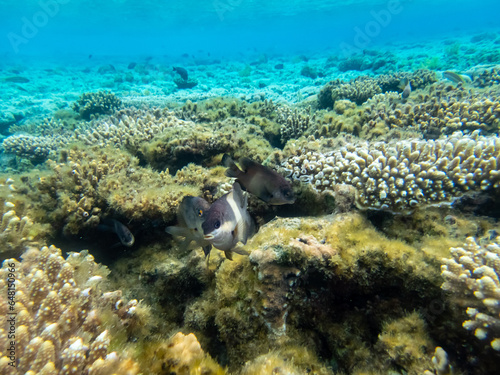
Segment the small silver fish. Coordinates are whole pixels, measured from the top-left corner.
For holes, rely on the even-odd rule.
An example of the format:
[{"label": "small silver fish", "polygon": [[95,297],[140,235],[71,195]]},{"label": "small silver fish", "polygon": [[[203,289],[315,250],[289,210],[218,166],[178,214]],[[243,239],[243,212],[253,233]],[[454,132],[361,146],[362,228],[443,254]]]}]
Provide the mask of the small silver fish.
[{"label": "small silver fish", "polygon": [[443,78],[447,79],[457,84],[461,83],[464,84],[470,81],[470,77],[469,76],[453,72],[454,71],[446,71],[442,73]]},{"label": "small silver fish", "polygon": [[410,82],[408,78],[405,78],[403,82],[404,88],[401,95],[403,100],[405,100],[410,96],[412,89],[411,91],[411,86]]},{"label": "small silver fish", "polygon": [[296,199],[289,181],[279,174],[270,168],[264,166],[248,158],[244,157],[239,160],[239,164],[243,170],[240,169],[229,155],[225,154],[221,162],[228,168],[225,172],[226,176],[236,178],[243,188],[251,194],[255,195],[268,204],[274,205],[293,204]]},{"label": "small silver fish", "polygon": [[185,237],[185,240],[181,246],[186,248],[194,241],[197,245],[202,247],[205,254],[208,258],[212,245],[204,239],[202,224],[211,205],[204,199],[199,197],[185,196],[178,208],[177,218],[178,222],[178,226],[170,226],[165,229],[167,233],[177,236]]},{"label": "small silver fish", "polygon": [[115,233],[118,237],[122,245],[128,247],[132,247],[135,242],[135,238],[129,229],[123,224],[119,221],[115,219],[103,219],[99,225],[98,229]]},{"label": "small silver fish", "polygon": [[220,198],[212,204],[202,225],[205,240],[210,242],[216,248],[225,252],[226,258],[232,260],[232,252],[236,252],[242,254],[248,254],[247,252],[236,247],[239,242],[246,244],[248,238],[254,234],[255,230],[255,225],[247,210],[247,198],[244,194],[239,183],[235,182],[231,191]]}]

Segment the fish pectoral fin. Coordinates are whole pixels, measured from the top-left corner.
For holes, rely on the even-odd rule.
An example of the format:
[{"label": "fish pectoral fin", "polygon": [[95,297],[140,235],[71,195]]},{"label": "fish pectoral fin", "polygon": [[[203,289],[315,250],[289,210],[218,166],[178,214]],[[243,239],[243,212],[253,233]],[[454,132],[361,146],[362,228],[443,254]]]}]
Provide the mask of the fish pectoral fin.
[{"label": "fish pectoral fin", "polygon": [[177,226],[168,226],[167,228],[166,226],[165,232],[175,236],[183,236],[185,237],[189,235],[190,231],[188,228]]},{"label": "fish pectoral fin", "polygon": [[224,251],[225,256],[227,259],[232,261],[233,260],[232,255],[232,251],[230,250],[226,250],[228,251]]},{"label": "fish pectoral fin", "polygon": [[250,252],[249,252],[241,247],[237,247],[231,250],[231,251],[237,254],[246,256],[250,255]]}]

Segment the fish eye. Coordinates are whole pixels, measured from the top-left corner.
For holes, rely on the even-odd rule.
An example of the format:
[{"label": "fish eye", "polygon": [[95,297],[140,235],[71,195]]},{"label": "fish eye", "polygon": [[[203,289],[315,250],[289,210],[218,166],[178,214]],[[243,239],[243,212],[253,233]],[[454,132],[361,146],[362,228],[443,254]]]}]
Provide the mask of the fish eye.
[{"label": "fish eye", "polygon": [[217,229],[219,229],[221,224],[219,220],[217,220],[214,224],[214,228]]},{"label": "fish eye", "polygon": [[201,217],[203,214],[203,210],[200,209],[198,212],[198,216]]}]

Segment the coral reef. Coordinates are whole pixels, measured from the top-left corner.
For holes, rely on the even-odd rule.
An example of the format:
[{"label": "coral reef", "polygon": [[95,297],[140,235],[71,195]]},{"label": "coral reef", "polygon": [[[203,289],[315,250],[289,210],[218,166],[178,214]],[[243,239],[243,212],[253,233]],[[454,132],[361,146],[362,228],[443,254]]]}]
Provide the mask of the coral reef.
[{"label": "coral reef", "polygon": [[283,162],[282,166],[292,179],[311,184],[318,192],[331,191],[336,184],[346,184],[354,186],[357,190],[357,204],[363,208],[381,209],[402,212],[424,204],[432,204],[449,202],[454,198],[472,190],[482,190],[497,189],[500,185],[500,174],[497,161],[500,156],[500,142],[497,136],[481,137],[478,131],[474,131],[470,136],[457,132],[450,136],[433,141],[413,140],[406,140],[395,143],[368,143],[350,144],[330,153],[324,153],[300,151]]},{"label": "coral reef", "polygon": [[428,370],[424,371],[423,375],[450,375],[454,373],[453,368],[449,362],[447,353],[444,349],[440,347],[436,347],[434,356],[432,357],[432,361],[434,372]]},{"label": "coral reef", "polygon": [[13,135],[8,137],[3,140],[2,145],[5,153],[9,154],[13,154],[22,158],[25,158],[36,164],[43,162],[49,157],[55,155],[58,148],[65,144],[65,139],[60,136],[41,136],[25,135],[19,134],[21,135]]},{"label": "coral reef", "polygon": [[468,237],[463,247],[450,248],[452,258],[443,258],[442,274],[445,280],[442,286],[444,290],[449,291],[467,307],[466,312],[470,319],[463,322],[463,327],[470,331],[474,331],[474,335],[480,340],[487,340],[495,351],[500,351],[500,247],[496,242],[484,246],[478,245],[473,237]]},{"label": "coral reef", "polygon": [[38,240],[42,240],[49,232],[48,226],[34,222],[29,216],[26,202],[18,198],[14,184],[15,181],[11,178],[3,178],[0,175],[0,215],[1,219],[0,224],[0,259],[4,259],[8,257],[18,257],[27,245],[34,245]]},{"label": "coral reef", "polygon": [[[202,186],[195,186],[188,180],[194,177],[185,171],[177,177],[171,175],[167,172],[158,173],[138,165],[139,161],[126,152],[114,149],[103,149],[96,147],[84,149],[73,146],[71,150],[61,152],[61,161],[48,161],[51,172],[31,173],[15,183],[17,193],[32,198],[34,207],[31,211],[34,220],[44,223],[50,223],[55,231],[62,230],[67,236],[95,230],[103,216],[118,215],[131,220],[162,219],[166,221],[174,221],[177,205],[185,195],[199,195]],[[217,182],[210,182],[210,178],[205,175],[205,184],[215,186]]]},{"label": "coral reef", "polygon": [[148,370],[152,373],[157,374],[184,375],[193,375],[197,374],[204,375],[222,375],[227,373],[225,369],[218,365],[209,355],[204,353],[195,335],[191,333],[185,336],[182,332],[178,332],[169,340],[165,343],[159,346],[154,352],[154,356],[153,366]]},{"label": "coral reef", "polygon": [[33,222],[29,217],[25,216],[21,218],[18,217],[15,211],[15,203],[0,200],[3,204],[0,208],[1,223],[0,224],[0,255],[5,258],[5,253],[8,253],[21,251],[27,243],[33,241],[32,230]]},{"label": "coral reef", "polygon": [[314,116],[311,115],[311,109],[308,114],[304,109],[300,110],[296,108],[293,110],[288,106],[279,106],[276,110],[277,114],[277,118],[276,122],[280,125],[280,129],[281,141],[284,145],[289,139],[295,139],[300,137],[309,127],[314,120]]},{"label": "coral reef", "polygon": [[[52,246],[39,249],[33,247],[24,252],[22,263],[13,258],[5,260],[0,271],[0,308],[1,312],[0,345],[0,373],[9,375],[26,374],[135,374],[139,372],[138,365],[128,356],[124,347],[120,347],[120,354],[109,350],[112,339],[112,330],[123,330],[126,324],[140,316],[140,308],[136,300],[122,301],[120,291],[104,293],[100,286],[109,272],[106,268],[95,263],[92,256],[85,251],[70,254],[66,260],[61,255],[60,249]],[[15,316],[15,339],[14,344],[6,338],[10,331],[7,324],[7,318]]]},{"label": "coral reef", "polygon": [[116,111],[113,116],[97,120],[89,124],[85,124],[78,127],[72,139],[81,141],[87,145],[98,145],[102,147],[110,146],[127,148],[134,155],[142,144],[165,132],[170,128],[187,126],[188,125],[174,117],[172,113],[165,109],[153,108],[148,110],[138,109],[132,107]]},{"label": "coral reef", "polygon": [[497,133],[500,127],[500,103],[496,94],[482,93],[476,93],[466,90],[462,84],[457,87],[448,84],[441,83],[430,86],[428,93],[421,94],[413,101],[402,103],[400,98],[391,93],[376,95],[366,103],[363,115],[367,128],[382,128],[386,131],[393,128],[409,129],[421,132],[427,138],[436,138],[443,134],[450,134],[458,130],[467,131],[480,130],[484,133]]},{"label": "coral reef", "polygon": [[198,81],[194,79],[191,79],[191,78],[187,80],[181,79],[183,78],[179,76],[175,76],[177,77],[174,77],[174,83],[177,85],[178,89],[190,89],[198,85]]},{"label": "coral reef", "polygon": [[347,83],[338,79],[336,81],[332,81],[324,87],[323,87],[318,96],[318,102],[319,108],[331,108],[337,100],[342,100],[347,99],[359,105],[375,95],[382,92],[381,88],[373,78],[367,77],[360,77]]},{"label": "coral reef", "polygon": [[473,82],[474,86],[482,88],[487,87],[491,87],[500,84],[500,74],[497,68],[494,68],[490,69],[486,69],[481,72],[474,77]]},{"label": "coral reef", "polygon": [[338,80],[332,81],[323,87],[318,95],[318,105],[320,109],[332,108],[336,100],[347,99],[359,105],[363,103],[376,94],[392,91],[401,91],[400,85],[402,80],[408,79],[413,89],[426,87],[437,80],[435,73],[428,70],[419,70],[412,73],[396,73],[388,75],[381,75],[374,78],[366,76],[362,76],[348,82]]},{"label": "coral reef", "polygon": [[[293,344],[308,348],[311,353],[328,352],[342,368],[355,367],[361,370],[364,363],[374,364],[367,359],[375,354],[384,358],[376,364],[387,371],[393,364],[388,352],[398,349],[399,343],[373,348],[364,347],[361,330],[369,329],[362,311],[353,311],[347,300],[368,298],[375,305],[369,308],[372,316],[376,315],[380,325],[386,318],[383,310],[392,304],[390,296],[385,302],[373,300],[373,296],[385,297],[377,292],[390,284],[401,293],[408,293],[408,301],[400,294],[398,301],[404,301],[406,308],[424,296],[424,289],[439,291],[439,273],[437,265],[427,265],[422,260],[426,255],[399,242],[384,239],[356,213],[334,218],[309,218],[279,219],[264,225],[247,246],[253,250],[249,258],[238,257],[232,262],[222,262],[215,275],[215,292],[208,290],[185,310],[184,317],[189,329],[200,333],[201,341],[210,343],[211,321],[215,322],[219,338],[225,345],[224,356],[229,358],[230,369],[238,368],[240,363],[250,360],[246,368],[266,368],[265,363],[271,361],[287,369],[283,362],[272,356],[261,360],[253,359],[273,349],[283,350],[287,348],[295,361],[289,362],[290,371],[297,371],[298,360],[303,354]],[[420,330],[408,329],[406,343],[410,345],[409,337],[413,334],[412,361],[404,363],[415,372],[420,366],[419,359],[428,354],[429,364],[431,354],[421,350],[418,343],[425,342],[429,351],[434,346],[428,337],[421,318],[417,316],[410,319],[417,320]],[[356,315],[357,333],[346,331],[346,317],[353,318],[352,314]],[[308,360],[306,368],[317,370],[323,366],[312,355]],[[398,326],[408,326],[403,319]]]},{"label": "coral reef", "polygon": [[413,313],[396,320],[384,323],[377,345],[379,348],[387,353],[392,361],[402,368],[411,368],[415,371],[420,374],[426,369],[430,367],[431,362],[430,353],[432,349],[432,342],[428,335],[423,318],[417,313]]},{"label": "coral reef", "polygon": [[118,109],[122,104],[121,100],[116,95],[109,91],[101,91],[93,93],[83,93],[78,100],[73,104],[72,108],[75,112],[79,113],[82,118],[88,121],[93,117],[103,114],[109,114]]}]

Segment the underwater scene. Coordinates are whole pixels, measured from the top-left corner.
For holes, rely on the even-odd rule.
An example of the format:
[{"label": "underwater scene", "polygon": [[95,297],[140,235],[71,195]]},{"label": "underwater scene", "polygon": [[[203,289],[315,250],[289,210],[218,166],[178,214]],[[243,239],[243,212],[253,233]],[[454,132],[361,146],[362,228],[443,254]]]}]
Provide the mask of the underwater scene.
[{"label": "underwater scene", "polygon": [[0,0],[0,375],[223,375],[490,375],[500,374],[500,9],[498,0],[429,1],[425,0],[185,0],[181,1],[135,0]]}]

